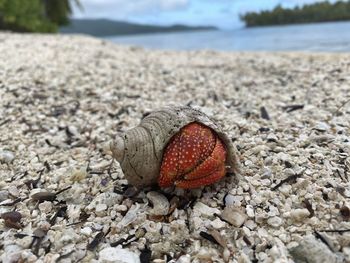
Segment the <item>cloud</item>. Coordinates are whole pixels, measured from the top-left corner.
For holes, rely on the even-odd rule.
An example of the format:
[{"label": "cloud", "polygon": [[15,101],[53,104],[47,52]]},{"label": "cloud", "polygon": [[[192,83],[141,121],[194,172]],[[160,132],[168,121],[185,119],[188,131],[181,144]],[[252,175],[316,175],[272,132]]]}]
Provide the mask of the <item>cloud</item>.
[{"label": "cloud", "polygon": [[188,0],[165,0],[161,1],[157,1],[155,2],[160,2],[160,7],[165,10],[171,10],[171,11],[180,9],[189,7],[188,6],[189,2]]},{"label": "cloud", "polygon": [[[309,4],[325,0],[80,0],[84,8],[84,12],[80,12],[76,7],[74,10],[74,17],[79,18],[107,18],[117,20],[164,25],[168,25],[176,23],[195,25],[214,25],[223,28],[232,28],[242,26],[242,22],[239,19],[239,15],[248,12],[266,10],[270,10],[279,4],[285,7],[293,7],[297,5]],[[338,0],[329,0],[333,2]]]},{"label": "cloud", "polygon": [[130,16],[141,15],[145,15],[156,14],[159,12],[165,12],[182,10],[186,9],[189,5],[190,0],[81,0],[81,3],[83,6],[84,11],[82,13],[75,9],[75,13],[79,17],[105,17],[126,18]]}]

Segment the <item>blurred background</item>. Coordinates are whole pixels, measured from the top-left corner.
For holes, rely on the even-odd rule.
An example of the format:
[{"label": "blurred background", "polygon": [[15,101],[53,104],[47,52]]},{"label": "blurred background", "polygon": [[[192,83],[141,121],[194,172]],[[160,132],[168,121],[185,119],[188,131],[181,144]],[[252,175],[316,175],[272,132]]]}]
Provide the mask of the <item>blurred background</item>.
[{"label": "blurred background", "polygon": [[202,49],[250,51],[316,51],[339,52],[350,51],[350,20],[350,1],[282,0],[132,0],[0,0],[0,30],[22,32],[45,32],[66,34],[81,33],[91,35],[118,43],[135,45],[153,49],[197,50]]}]

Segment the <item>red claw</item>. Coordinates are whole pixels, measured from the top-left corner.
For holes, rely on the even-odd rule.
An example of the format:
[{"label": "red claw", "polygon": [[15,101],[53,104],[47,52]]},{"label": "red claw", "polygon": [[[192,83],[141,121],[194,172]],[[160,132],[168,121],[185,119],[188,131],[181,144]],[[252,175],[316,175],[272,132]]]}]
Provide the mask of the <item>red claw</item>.
[{"label": "red claw", "polygon": [[176,135],[174,135],[164,151],[158,183],[160,187],[169,187],[173,185],[184,189],[196,188],[214,183],[221,179],[225,174],[226,150],[224,145],[220,139],[214,131],[205,125],[195,122],[185,125]]}]

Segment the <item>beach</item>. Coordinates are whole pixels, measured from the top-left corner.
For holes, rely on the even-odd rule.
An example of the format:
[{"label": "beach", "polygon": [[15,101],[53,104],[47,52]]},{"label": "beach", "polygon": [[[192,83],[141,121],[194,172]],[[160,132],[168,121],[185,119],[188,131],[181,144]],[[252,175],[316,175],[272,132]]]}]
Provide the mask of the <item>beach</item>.
[{"label": "beach", "polygon": [[[16,211],[21,214],[20,220],[0,219],[0,261],[6,262],[116,262],[121,257],[130,262],[184,262],[322,262],[350,262],[350,78],[350,53],[308,53],[185,51],[152,51],[130,46],[120,46],[107,41],[80,35],[52,35],[0,33],[0,214]],[[216,184],[189,193],[179,189],[164,193],[160,190],[144,189],[134,198],[122,194],[127,183],[117,162],[113,162],[106,146],[116,133],[136,126],[144,115],[167,105],[186,105],[198,108],[217,121],[232,140],[239,154],[242,179],[237,183],[233,176],[228,176]],[[170,215],[158,215],[149,199],[149,192],[156,192],[169,201],[191,196],[185,204],[176,206]]]}]

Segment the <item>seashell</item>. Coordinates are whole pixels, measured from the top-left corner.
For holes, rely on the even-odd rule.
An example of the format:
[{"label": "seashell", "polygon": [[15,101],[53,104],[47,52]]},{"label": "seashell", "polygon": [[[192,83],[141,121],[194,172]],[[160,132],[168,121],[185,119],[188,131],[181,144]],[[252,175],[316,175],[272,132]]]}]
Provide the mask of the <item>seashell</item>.
[{"label": "seashell", "polygon": [[137,214],[140,208],[140,206],[137,202],[136,205],[133,209],[131,209],[127,212],[123,218],[118,224],[118,226],[122,227],[122,228],[127,226],[133,222],[137,219]]},{"label": "seashell", "polygon": [[147,193],[147,197],[153,205],[153,209],[150,212],[151,214],[156,215],[166,215],[168,214],[170,205],[169,202],[165,196],[157,192],[153,191]]},{"label": "seashell", "polygon": [[227,206],[223,211],[221,214],[221,218],[236,227],[240,227],[243,225],[247,218],[247,216],[242,209],[238,208],[239,207]]},{"label": "seashell", "polygon": [[[113,157],[119,162],[125,176],[129,183],[137,188],[153,185],[158,183],[161,187],[168,187],[174,184],[181,188],[195,188],[216,182],[224,176],[226,172],[237,174],[239,173],[239,163],[235,149],[230,139],[213,120],[203,113],[190,107],[185,106],[183,107],[167,107],[151,113],[141,120],[141,123],[136,127],[116,136],[114,140],[110,143],[110,147]],[[172,167],[181,167],[182,163],[191,163],[188,168],[182,170],[178,168],[173,175]],[[207,142],[212,145],[207,147]]]},{"label": "seashell", "polygon": [[12,162],[15,158],[15,156],[13,152],[8,151],[4,151],[0,150],[0,163],[8,163],[6,164],[12,163]]},{"label": "seashell", "polygon": [[127,249],[112,247],[108,247],[103,249],[99,252],[99,261],[102,262],[121,262],[136,263],[140,263],[140,260],[138,255],[133,252],[132,252]]}]

